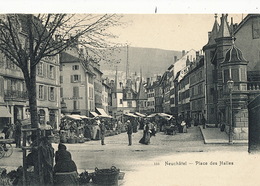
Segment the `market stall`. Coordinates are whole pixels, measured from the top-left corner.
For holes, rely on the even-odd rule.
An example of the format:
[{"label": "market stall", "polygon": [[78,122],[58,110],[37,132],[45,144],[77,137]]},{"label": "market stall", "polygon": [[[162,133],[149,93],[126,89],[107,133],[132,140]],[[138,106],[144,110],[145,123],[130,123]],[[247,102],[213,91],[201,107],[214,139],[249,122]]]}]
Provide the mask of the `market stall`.
[{"label": "market stall", "polygon": [[84,122],[81,115],[66,115],[61,119],[60,130],[60,142],[65,143],[71,143],[84,142]]}]

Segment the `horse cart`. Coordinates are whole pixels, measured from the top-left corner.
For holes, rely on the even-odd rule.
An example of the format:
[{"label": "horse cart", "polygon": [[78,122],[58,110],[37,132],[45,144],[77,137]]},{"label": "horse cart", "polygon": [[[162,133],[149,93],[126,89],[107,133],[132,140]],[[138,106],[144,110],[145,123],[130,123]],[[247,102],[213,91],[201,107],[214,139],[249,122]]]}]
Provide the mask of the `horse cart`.
[{"label": "horse cart", "polygon": [[0,159],[5,156],[6,157],[10,157],[12,155],[13,151],[12,142],[13,144],[14,139],[0,139]]}]

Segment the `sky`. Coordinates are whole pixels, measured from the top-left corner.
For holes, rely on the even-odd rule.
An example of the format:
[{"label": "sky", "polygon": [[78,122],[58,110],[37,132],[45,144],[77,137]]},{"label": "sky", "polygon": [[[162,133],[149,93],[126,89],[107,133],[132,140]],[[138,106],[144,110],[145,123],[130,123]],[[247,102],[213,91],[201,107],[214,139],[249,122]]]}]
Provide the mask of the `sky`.
[{"label": "sky", "polygon": [[[201,50],[203,46],[207,43],[208,39],[208,32],[212,30],[213,24],[215,19],[213,14],[124,14],[122,21],[127,22],[126,26],[117,28],[113,31],[118,37],[118,42],[126,43],[130,46],[136,47],[140,47],[157,48],[169,50],[179,50],[177,51],[194,49],[197,50]],[[239,23],[246,14],[230,14],[228,17],[229,21],[233,17],[234,23]],[[217,19],[220,24],[220,15],[219,13]]]},{"label": "sky", "polygon": [[233,17],[235,23],[239,23],[247,13],[260,13],[260,8],[257,0],[249,0],[245,1],[229,0],[230,1],[222,0],[198,0],[194,1],[190,0],[166,0],[162,1],[156,0],[85,0],[47,0],[43,1],[39,0],[10,0],[4,2],[0,8],[0,13],[7,13],[11,12],[18,13],[37,13],[41,12],[54,13],[113,13],[124,14],[123,22],[128,22],[127,26],[112,29],[113,33],[118,36],[117,42],[122,43],[126,43],[130,46],[140,47],[157,48],[169,50],[188,50],[192,49],[199,50],[207,43],[208,33],[212,28],[214,21],[214,13],[218,13],[218,22],[222,13],[229,13],[229,19]]}]

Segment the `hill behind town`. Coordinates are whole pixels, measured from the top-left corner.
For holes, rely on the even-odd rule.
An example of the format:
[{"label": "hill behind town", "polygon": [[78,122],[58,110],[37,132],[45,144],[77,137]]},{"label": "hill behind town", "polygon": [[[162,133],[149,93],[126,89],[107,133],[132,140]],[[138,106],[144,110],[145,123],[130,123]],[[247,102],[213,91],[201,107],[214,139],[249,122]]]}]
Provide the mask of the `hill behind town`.
[{"label": "hill behind town", "polygon": [[140,73],[140,69],[142,69],[143,78],[144,77],[150,77],[154,75],[155,74],[162,74],[167,70],[170,65],[174,63],[174,56],[177,56],[178,60],[182,55],[182,51],[167,50],[151,48],[129,47],[128,48],[128,56],[127,53],[127,47],[123,47],[118,51],[111,52],[110,59],[112,62],[108,63],[108,62],[101,61],[100,66],[101,64],[101,69],[104,73],[104,76],[110,76],[107,74],[111,74],[111,71],[115,73],[116,67],[115,68],[116,64],[118,67],[118,71],[122,71],[126,72],[126,68],[127,60],[128,57],[129,65],[129,70],[130,74],[135,73]]}]

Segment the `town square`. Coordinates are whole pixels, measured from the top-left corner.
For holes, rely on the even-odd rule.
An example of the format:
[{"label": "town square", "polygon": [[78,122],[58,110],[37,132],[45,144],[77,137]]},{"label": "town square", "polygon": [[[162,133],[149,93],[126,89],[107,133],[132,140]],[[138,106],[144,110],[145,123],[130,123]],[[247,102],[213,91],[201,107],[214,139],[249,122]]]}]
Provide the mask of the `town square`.
[{"label": "town square", "polygon": [[259,154],[260,150],[260,28],[260,13],[239,14],[227,13],[195,14],[157,14],[157,6],[152,14],[124,14],[120,13],[94,14],[80,13],[76,14],[50,13],[31,14],[0,13],[0,185],[78,185],[101,186],[112,185],[116,186],[163,185],[227,186],[234,185],[258,185],[257,174],[260,168]]}]

